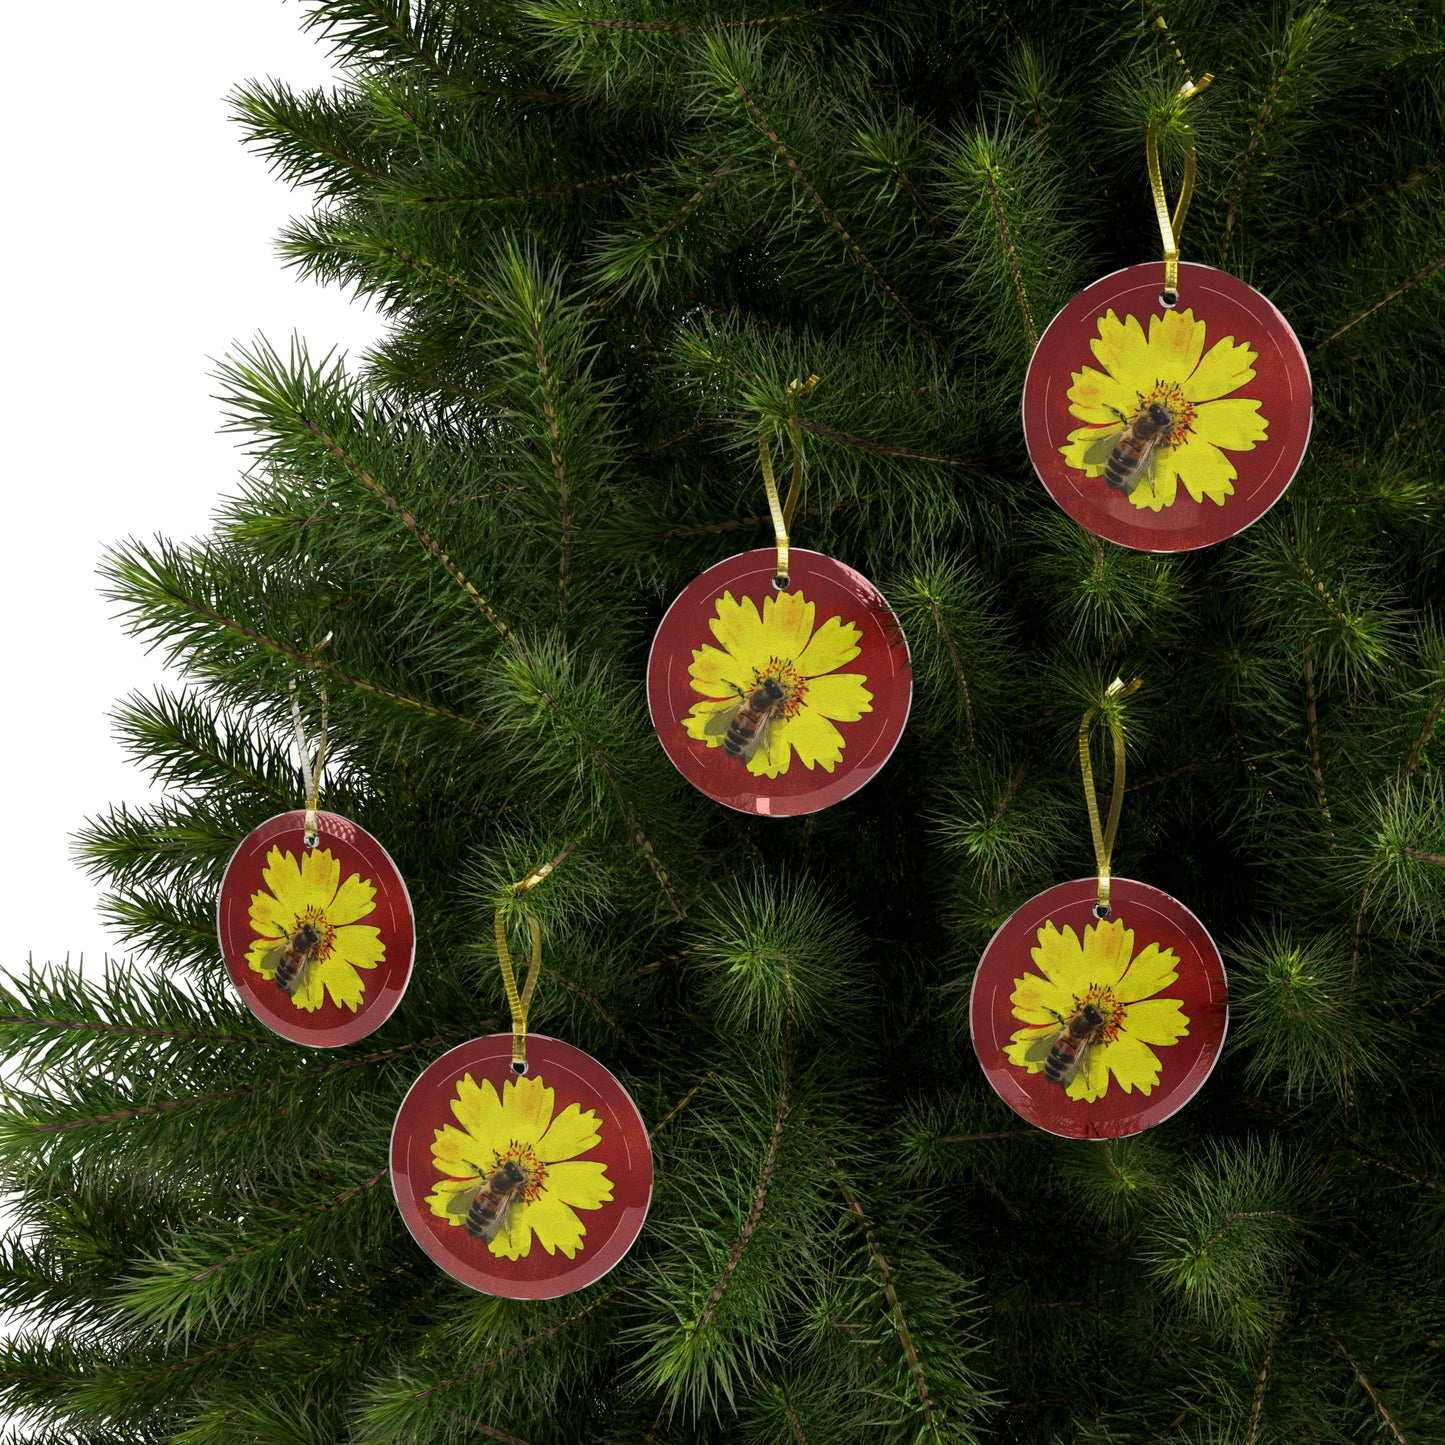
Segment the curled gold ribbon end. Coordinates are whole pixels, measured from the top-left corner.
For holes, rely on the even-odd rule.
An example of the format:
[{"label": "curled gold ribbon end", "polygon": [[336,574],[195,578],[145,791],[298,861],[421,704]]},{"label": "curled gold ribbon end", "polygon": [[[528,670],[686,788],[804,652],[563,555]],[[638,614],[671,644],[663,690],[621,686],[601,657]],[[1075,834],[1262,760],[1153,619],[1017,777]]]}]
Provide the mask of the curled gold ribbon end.
[{"label": "curled gold ribbon end", "polygon": [[[1127,699],[1142,686],[1142,679],[1137,677],[1127,684],[1117,677],[1106,690],[1103,702],[1085,712],[1079,728],[1078,741],[1081,770],[1096,859],[1098,894],[1094,910],[1096,917],[1104,918],[1110,911],[1111,859],[1121,817],[1125,780],[1125,741],[1122,722],[1117,709],[1110,705]],[[1105,711],[1113,742],[1114,766],[1110,807],[1107,823],[1102,824],[1094,779],[1090,743],[1090,730],[1094,719],[1101,710]]]},{"label": "curled gold ribbon end", "polygon": [[[1192,197],[1196,175],[1196,152],[1192,132],[1187,122],[1182,126],[1181,138],[1184,166],[1179,195],[1172,215],[1167,205],[1158,150],[1159,120],[1149,123],[1146,142],[1146,160],[1151,192],[1162,243],[1165,277],[1162,295],[1165,304],[1172,307],[1178,301],[1178,273],[1181,235]],[[1175,95],[1176,102],[1185,102],[1201,94],[1212,83],[1213,75],[1207,72],[1197,83],[1190,77]]]}]

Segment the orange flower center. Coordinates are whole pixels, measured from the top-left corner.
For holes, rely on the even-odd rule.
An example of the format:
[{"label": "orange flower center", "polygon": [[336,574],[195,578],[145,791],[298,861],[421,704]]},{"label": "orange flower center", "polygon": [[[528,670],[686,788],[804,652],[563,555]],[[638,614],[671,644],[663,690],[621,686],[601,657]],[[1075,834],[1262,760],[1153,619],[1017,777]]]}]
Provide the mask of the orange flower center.
[{"label": "orange flower center", "polygon": [[295,918],[290,930],[290,937],[294,938],[297,932],[305,925],[309,924],[319,937],[320,941],[317,947],[314,957],[317,962],[330,957],[335,945],[336,928],[331,925],[324,912],[312,904]]},{"label": "orange flower center", "polygon": [[1166,434],[1158,438],[1158,444],[1172,447],[1180,445],[1192,434],[1192,426],[1196,413],[1195,405],[1186,395],[1178,383],[1159,379],[1149,393],[1139,393],[1139,412],[1144,412],[1151,405],[1156,403],[1166,408],[1174,418],[1173,424]]},{"label": "orange flower center", "polygon": [[754,688],[760,687],[765,678],[772,678],[785,691],[786,699],[777,710],[776,715],[780,721],[787,721],[796,716],[804,702],[807,689],[806,679],[798,672],[792,660],[772,656],[764,670],[754,670]]},{"label": "orange flower center", "polygon": [[1111,989],[1092,984],[1084,995],[1074,995],[1074,1005],[1076,1013],[1086,1005],[1092,1004],[1104,1018],[1104,1026],[1098,1041],[1106,1046],[1114,1041],[1120,1027],[1127,1015],[1125,1007],[1116,999]]},{"label": "orange flower center", "polygon": [[546,1166],[537,1155],[533,1146],[513,1139],[509,1141],[505,1150],[493,1151],[492,1173],[498,1170],[508,1161],[516,1164],[526,1177],[526,1186],[519,1196],[521,1202],[532,1203],[538,1198],[546,1179]]}]

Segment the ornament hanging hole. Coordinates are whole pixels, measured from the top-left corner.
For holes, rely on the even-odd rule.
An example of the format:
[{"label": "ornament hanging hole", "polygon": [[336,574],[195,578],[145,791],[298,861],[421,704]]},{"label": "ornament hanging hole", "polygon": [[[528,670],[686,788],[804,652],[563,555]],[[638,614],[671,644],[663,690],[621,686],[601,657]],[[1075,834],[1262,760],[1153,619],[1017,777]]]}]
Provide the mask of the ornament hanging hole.
[{"label": "ornament hanging hole", "polygon": [[1179,300],[1179,294],[1177,290],[1172,292],[1165,290],[1159,294],[1159,302],[1161,306],[1168,310],[1172,310],[1177,307]]},{"label": "ornament hanging hole", "polygon": [[1092,912],[1096,918],[1102,920],[1110,916],[1111,908],[1106,904],[1096,902],[1093,906]]},{"label": "ornament hanging hole", "polygon": [[787,574],[777,574],[772,579],[772,586],[777,591],[786,591],[789,585],[789,578]]},{"label": "ornament hanging hole", "polygon": [[528,1070],[528,1066],[525,1060],[514,1060],[511,1064],[511,1069],[513,1073],[519,1076],[525,1075]]}]

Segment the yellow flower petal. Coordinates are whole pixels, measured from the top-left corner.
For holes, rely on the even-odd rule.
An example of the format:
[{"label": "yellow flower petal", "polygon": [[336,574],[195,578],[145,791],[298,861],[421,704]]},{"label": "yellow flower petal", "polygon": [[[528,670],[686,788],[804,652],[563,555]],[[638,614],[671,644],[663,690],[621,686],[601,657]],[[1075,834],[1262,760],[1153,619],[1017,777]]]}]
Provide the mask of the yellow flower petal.
[{"label": "yellow flower petal", "polygon": [[747,771],[752,775],[774,778],[787,772],[791,759],[790,735],[798,720],[788,722],[775,721],[770,724],[764,741],[747,763]]},{"label": "yellow flower petal", "polygon": [[491,1243],[493,1255],[513,1259],[527,1256],[531,1247],[531,1235],[534,1230],[538,1241],[549,1255],[559,1251],[569,1259],[574,1258],[581,1246],[586,1230],[575,1212],[546,1190],[535,1200],[512,1210],[510,1221],[510,1240],[502,1233]]},{"label": "yellow flower petal", "polygon": [[778,591],[764,601],[763,624],[770,655],[796,661],[807,646],[812,633],[816,605],[806,600],[801,591]]},{"label": "yellow flower petal", "polygon": [[1147,1096],[1159,1081],[1160,1065],[1158,1058],[1148,1045],[1122,1031],[1108,1048],[1094,1051],[1105,1055],[1108,1067],[1126,1093],[1135,1089]]},{"label": "yellow flower petal", "polygon": [[352,873],[340,887],[331,903],[326,910],[327,921],[335,928],[356,923],[374,910],[376,889],[370,880],[362,880],[358,874]]},{"label": "yellow flower petal", "polygon": [[1259,401],[1245,398],[1230,398],[1211,402],[1198,407],[1192,426],[1193,434],[1190,443],[1203,442],[1233,450],[1248,451],[1267,436],[1268,421],[1258,414]]},{"label": "yellow flower petal", "polygon": [[341,962],[354,969],[373,969],[385,959],[385,945],[381,938],[379,929],[373,925],[352,924],[335,930],[332,956],[325,962],[332,963]]},{"label": "yellow flower petal", "polygon": [[1115,997],[1123,1004],[1132,1004],[1154,995],[1177,979],[1178,958],[1170,948],[1160,948],[1157,942],[1148,945],[1130,962],[1114,989]]},{"label": "yellow flower petal", "polygon": [[765,668],[770,656],[761,618],[753,601],[745,596],[740,603],[734,600],[729,591],[714,604],[716,614],[709,626],[725,652],[731,655],[748,673]]},{"label": "yellow flower petal", "polygon": [[261,873],[267,890],[282,904],[295,913],[303,911],[305,905],[301,898],[301,871],[293,854],[288,851],[283,854],[279,848],[272,847],[268,854],[267,863]]},{"label": "yellow flower petal", "polygon": [[[1149,344],[1137,319],[1130,314],[1121,324],[1112,308],[1098,322],[1098,336],[1091,341],[1091,349],[1095,357],[1108,372],[1126,386],[1135,378],[1150,370]],[[1151,374],[1146,384],[1152,385],[1154,379]]]},{"label": "yellow flower petal", "polygon": [[804,646],[801,652],[791,655],[797,672],[808,679],[832,672],[838,667],[858,656],[861,650],[857,640],[861,634],[859,628],[852,623],[844,624],[839,615],[828,619]]},{"label": "yellow flower petal", "polygon": [[1220,506],[1234,491],[1233,482],[1238,473],[1227,456],[1216,447],[1196,438],[1192,438],[1185,446],[1177,449],[1177,463],[1179,475],[1190,495],[1198,503],[1207,498]]},{"label": "yellow flower petal", "polygon": [[1192,309],[1171,310],[1150,317],[1148,362],[1145,369],[1151,373],[1146,384],[1151,386],[1159,379],[1182,383],[1194,372],[1203,350],[1206,329],[1204,321],[1195,321]]},{"label": "yellow flower petal", "polygon": [[871,712],[872,693],[865,687],[866,677],[860,674],[836,674],[812,678],[808,683],[803,710],[813,712],[832,721],[856,722],[864,713]]},{"label": "yellow flower petal", "polygon": [[[451,1107],[454,1117],[488,1154],[499,1144],[505,1144],[502,1103],[491,1080],[484,1079],[480,1088],[468,1073],[459,1083]],[[475,1162],[489,1164],[489,1159],[478,1158]]]},{"label": "yellow flower petal", "polygon": [[340,879],[340,862],[331,855],[329,850],[319,848],[304,851],[301,864],[301,895],[304,906],[314,906],[324,911],[328,909],[335,896]]},{"label": "yellow flower petal", "polygon": [[1117,919],[1106,919],[1086,928],[1083,949],[1090,985],[1113,990],[1128,967],[1133,954],[1134,932]]},{"label": "yellow flower petal", "polygon": [[490,1252],[498,1257],[514,1260],[525,1257],[530,1253],[533,1229],[532,1223],[541,1200],[530,1204],[516,1203],[509,1209],[505,1225],[490,1243]]},{"label": "yellow flower petal", "polygon": [[1113,375],[1099,372],[1086,366],[1072,375],[1072,384],[1067,394],[1071,402],[1070,413],[1078,419],[1098,426],[1117,427],[1121,425],[1119,413],[1128,418],[1138,407],[1138,391],[1131,390]]},{"label": "yellow flower petal", "polygon": [[[794,749],[803,765],[811,770],[816,766],[822,766],[826,772],[831,773],[842,756],[844,739],[835,726],[821,713],[805,705],[793,719],[775,733],[785,731],[785,742]],[[786,761],[779,771],[786,771]]]},{"label": "yellow flower petal", "polygon": [[1031,1025],[1059,1028],[1059,1018],[1070,1018],[1074,1010],[1074,996],[1072,992],[1047,979],[1027,972],[1015,980],[1015,987],[1011,998],[1012,1010],[1015,1017]]},{"label": "yellow flower petal", "polygon": [[573,1208],[595,1210],[613,1198],[613,1187],[605,1172],[605,1164],[593,1161],[573,1161],[556,1164],[548,1170],[544,1193]]},{"label": "yellow flower petal", "polygon": [[252,896],[249,914],[250,923],[253,931],[274,942],[288,936],[296,915],[270,893],[261,890]]},{"label": "yellow flower petal", "polygon": [[1255,377],[1253,364],[1258,355],[1246,345],[1237,344],[1232,336],[1227,336],[1215,344],[1203,358],[1184,386],[1185,393],[1196,405],[1227,395]]},{"label": "yellow flower petal", "polygon": [[753,672],[735,658],[709,645],[705,644],[693,652],[693,660],[689,670],[692,688],[707,698],[723,700],[726,704],[736,704],[740,694],[749,690],[754,684]]},{"label": "yellow flower petal", "polygon": [[[473,1135],[450,1125],[445,1125],[436,1130],[432,1154],[437,1167],[454,1179],[475,1178],[492,1168],[491,1152],[485,1151]],[[452,1107],[456,1112],[456,1103],[454,1099]],[[469,1075],[464,1083],[471,1083]]]},{"label": "yellow flower petal", "polygon": [[1050,918],[1039,931],[1037,944],[1031,950],[1031,957],[1044,976],[1071,997],[1085,991],[1089,983],[1084,965],[1084,953],[1075,930],[1067,924],[1061,933]]},{"label": "yellow flower petal", "polygon": [[[536,1155],[546,1164],[568,1160],[590,1149],[600,1142],[597,1115],[592,1111],[582,1112],[578,1103],[571,1103],[553,1121],[536,1143]],[[554,1171],[548,1170],[549,1189]]]},{"label": "yellow flower petal", "polygon": [[1149,474],[1141,479],[1128,499],[1139,510],[1147,509],[1156,512],[1174,503],[1177,495],[1178,455],[1182,448],[1160,447],[1155,449],[1150,461]]},{"label": "yellow flower petal", "polygon": [[1106,1051],[1103,1047],[1095,1046],[1089,1049],[1078,1072],[1068,1086],[1066,1092],[1069,1098],[1091,1103],[1106,1095],[1109,1081],[1109,1065],[1104,1056]]},{"label": "yellow flower petal", "polygon": [[503,1087],[503,1125],[510,1138],[533,1146],[544,1135],[552,1119],[555,1099],[554,1090],[544,1085],[540,1074],[507,1081]]},{"label": "yellow flower petal", "polygon": [[1121,1027],[1121,1038],[1126,1034],[1145,1044],[1172,1045],[1188,1034],[1189,1018],[1182,1013],[1182,1001],[1175,999],[1150,999],[1129,1005],[1127,1015]]}]

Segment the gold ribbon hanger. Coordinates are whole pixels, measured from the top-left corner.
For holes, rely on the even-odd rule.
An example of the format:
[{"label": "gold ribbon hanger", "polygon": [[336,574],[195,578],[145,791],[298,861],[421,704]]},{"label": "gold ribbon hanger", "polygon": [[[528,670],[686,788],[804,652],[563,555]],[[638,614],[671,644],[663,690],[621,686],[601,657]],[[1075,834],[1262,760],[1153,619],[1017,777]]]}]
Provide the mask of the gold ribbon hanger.
[{"label": "gold ribbon hanger", "polygon": [[[293,731],[306,793],[303,841],[306,849],[314,849],[319,843],[318,809],[327,747],[328,700],[324,680],[318,675],[315,680],[321,703],[321,717],[319,733],[314,755],[308,749],[297,690],[296,678],[293,674],[289,681]],[[308,659],[320,653],[331,640],[332,634],[328,632]]]},{"label": "gold ribbon hanger", "polygon": [[[1196,152],[1191,128],[1185,121],[1181,129],[1184,168],[1179,196],[1172,215],[1168,208],[1158,153],[1158,138],[1160,120],[1150,121],[1147,134],[1146,155],[1149,180],[1163,247],[1165,280],[1161,299],[1166,306],[1174,306],[1178,299],[1178,275],[1181,233],[1192,197],[1196,175]],[[1175,95],[1175,101],[1181,103],[1198,96],[1212,83],[1213,75],[1207,72],[1197,83],[1193,80],[1176,46],[1168,40],[1186,76],[1186,82]],[[1157,24],[1165,30],[1161,17]]]},{"label": "gold ribbon hanger", "polygon": [[[1106,917],[1110,910],[1111,859],[1120,821],[1125,785],[1125,740],[1121,721],[1116,710],[1110,713],[1108,720],[1112,736],[1114,760],[1111,801],[1107,825],[1102,825],[1094,779],[1090,742],[1090,728],[1101,707],[1094,707],[1086,712],[1079,727],[1078,739],[1079,755],[1097,865],[1098,899],[1094,910],[1097,917]],[[1106,701],[1123,701],[1140,688],[1143,680],[1137,677],[1126,685],[1117,677],[1104,694]]]},{"label": "gold ribbon hanger", "polygon": [[[519,1075],[527,1073],[526,1042],[529,1011],[539,976],[541,959],[541,928],[531,905],[523,904],[531,941],[531,954],[524,983],[519,990],[507,933],[505,910],[500,905],[494,912],[495,944],[511,1015],[513,1041],[511,1070]],[[514,897],[521,898],[539,884],[576,849],[599,820],[594,819],[582,835],[567,845],[557,856],[538,866],[510,890]]]},{"label": "gold ribbon hanger", "polygon": [[803,453],[801,424],[793,408],[796,401],[808,395],[819,382],[819,377],[815,374],[802,381],[795,379],[789,383],[785,398],[788,408],[788,423],[792,452],[792,475],[786,499],[781,500],[772,465],[771,448],[766,434],[759,437],[759,458],[767,499],[775,530],[777,557],[774,586],[781,591],[788,586],[790,530],[803,489]]},{"label": "gold ribbon hanger", "polygon": [[512,1071],[518,1075],[526,1073],[526,1038],[528,1026],[528,1015],[540,971],[541,953],[541,934],[540,925],[532,908],[526,905],[525,914],[531,937],[531,955],[524,984],[519,992],[508,939],[504,908],[497,907],[494,918],[495,942],[511,1015],[512,1035]]}]

